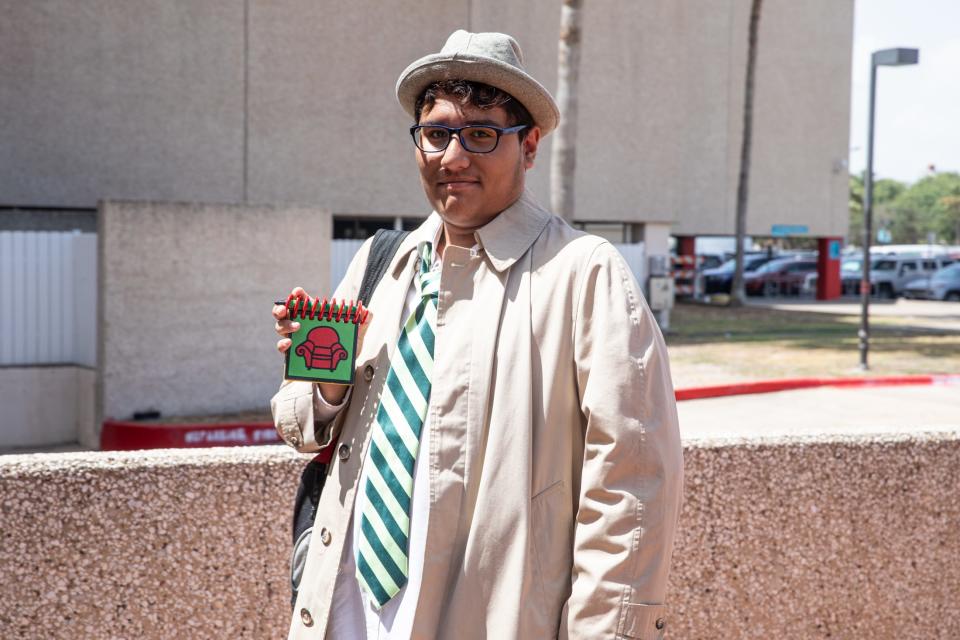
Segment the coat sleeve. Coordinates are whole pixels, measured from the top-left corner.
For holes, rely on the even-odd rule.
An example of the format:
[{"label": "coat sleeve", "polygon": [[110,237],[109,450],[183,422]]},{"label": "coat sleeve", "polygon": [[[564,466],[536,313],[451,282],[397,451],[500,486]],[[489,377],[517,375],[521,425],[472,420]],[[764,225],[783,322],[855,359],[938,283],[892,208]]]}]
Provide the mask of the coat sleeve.
[{"label": "coat sleeve", "polygon": [[666,624],[664,612],[665,593],[681,497],[683,464],[674,394],[664,340],[634,278],[622,257],[609,243],[596,246],[578,287],[573,339],[579,398],[585,432],[579,503],[575,521],[571,594],[562,612],[560,638],[590,638],[609,637],[651,640],[662,639]]},{"label": "coat sleeve", "polygon": [[[306,453],[324,452],[336,444],[339,428],[337,417],[349,403],[349,396],[337,412],[324,411],[317,384],[310,382],[283,379],[278,391],[271,399],[271,408],[276,430],[284,442],[299,452]],[[355,299],[359,291],[372,241],[368,239],[353,258],[344,277],[332,297],[338,299]]]}]

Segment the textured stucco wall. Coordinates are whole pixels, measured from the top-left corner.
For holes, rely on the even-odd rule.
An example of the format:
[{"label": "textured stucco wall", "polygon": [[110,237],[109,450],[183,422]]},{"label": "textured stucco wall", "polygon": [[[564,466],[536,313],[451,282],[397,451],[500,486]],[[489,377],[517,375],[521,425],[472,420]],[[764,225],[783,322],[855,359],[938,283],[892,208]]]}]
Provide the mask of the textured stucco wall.
[{"label": "textured stucco wall", "polygon": [[253,410],[268,411],[268,400],[277,389],[282,373],[282,360],[277,351],[271,309],[273,301],[283,298],[297,284],[315,296],[329,295],[329,243],[332,224],[328,212],[302,207],[286,208],[122,202],[106,202],[101,206],[99,224],[99,355],[101,416],[127,420],[136,410],[157,409],[165,416],[196,415]]},{"label": "textured stucco wall", "polygon": [[[519,38],[531,73],[555,91],[560,1],[458,0],[328,3],[287,0],[28,2],[0,0],[0,53],[8,80],[0,85],[0,130],[8,152],[0,156],[0,205],[92,207],[98,199],[119,199],[311,204],[341,215],[417,215],[428,210],[418,180],[404,115],[392,91],[399,72],[415,58],[437,50],[453,28],[505,31]],[[705,0],[695,6],[670,0],[621,1],[584,6],[578,150],[577,217],[587,221],[676,221],[676,234],[732,233],[739,156],[749,0]],[[813,235],[842,233],[845,228],[847,175],[838,163],[847,157],[853,0],[766,3],[761,24],[755,109],[755,140],[748,233],[769,233],[772,223],[808,224]],[[548,194],[550,140],[529,177],[533,192],[545,202]]]},{"label": "textured stucco wall", "polygon": [[[955,499],[960,482],[960,435],[959,431],[882,437],[779,439],[748,441],[689,441],[685,443],[686,488],[668,601],[667,636],[678,640],[863,638],[950,639],[960,636],[960,535],[960,503]],[[290,504],[304,457],[277,446],[252,448],[109,453],[44,454],[0,457],[0,503],[3,541],[0,545],[0,637],[32,639],[183,638],[283,638],[289,619],[288,567]]]}]

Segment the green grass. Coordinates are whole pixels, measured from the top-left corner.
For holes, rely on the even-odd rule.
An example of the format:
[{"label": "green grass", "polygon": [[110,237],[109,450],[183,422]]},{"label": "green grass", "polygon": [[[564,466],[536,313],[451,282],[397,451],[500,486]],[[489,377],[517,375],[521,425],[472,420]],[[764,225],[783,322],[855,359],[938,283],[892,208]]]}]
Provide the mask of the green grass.
[{"label": "green grass", "polygon": [[875,318],[871,320],[870,369],[865,372],[859,369],[858,317],[802,311],[785,311],[761,307],[732,308],[708,305],[680,304],[672,311],[670,332],[666,335],[675,385],[679,387],[758,379],[793,377],[840,377],[858,375],[898,375],[948,373],[960,373],[960,327],[955,330],[918,326],[912,318],[890,317]]}]

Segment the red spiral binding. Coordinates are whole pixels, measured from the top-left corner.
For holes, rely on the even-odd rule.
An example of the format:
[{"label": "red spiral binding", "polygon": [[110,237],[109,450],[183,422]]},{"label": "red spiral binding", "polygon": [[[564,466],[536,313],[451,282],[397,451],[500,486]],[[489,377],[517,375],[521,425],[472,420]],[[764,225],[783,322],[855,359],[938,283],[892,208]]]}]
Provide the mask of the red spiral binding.
[{"label": "red spiral binding", "polygon": [[299,318],[317,319],[340,322],[348,322],[358,324],[364,324],[367,320],[369,310],[360,302],[353,300],[342,300],[338,303],[335,299],[319,298],[312,298],[303,294],[294,295],[290,294],[287,299],[285,305],[289,312],[291,319]]}]

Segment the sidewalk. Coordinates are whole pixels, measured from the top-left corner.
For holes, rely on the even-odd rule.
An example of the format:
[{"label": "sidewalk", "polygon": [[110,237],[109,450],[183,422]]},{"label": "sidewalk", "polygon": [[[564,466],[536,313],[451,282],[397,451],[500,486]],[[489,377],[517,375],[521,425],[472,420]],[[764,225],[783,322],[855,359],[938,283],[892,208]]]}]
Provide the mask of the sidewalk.
[{"label": "sidewalk", "polygon": [[876,434],[933,431],[960,431],[960,385],[936,385],[917,387],[841,388],[824,388],[686,401],[678,403],[681,435],[684,440],[715,438],[778,436],[804,436],[828,433],[832,435]]}]

